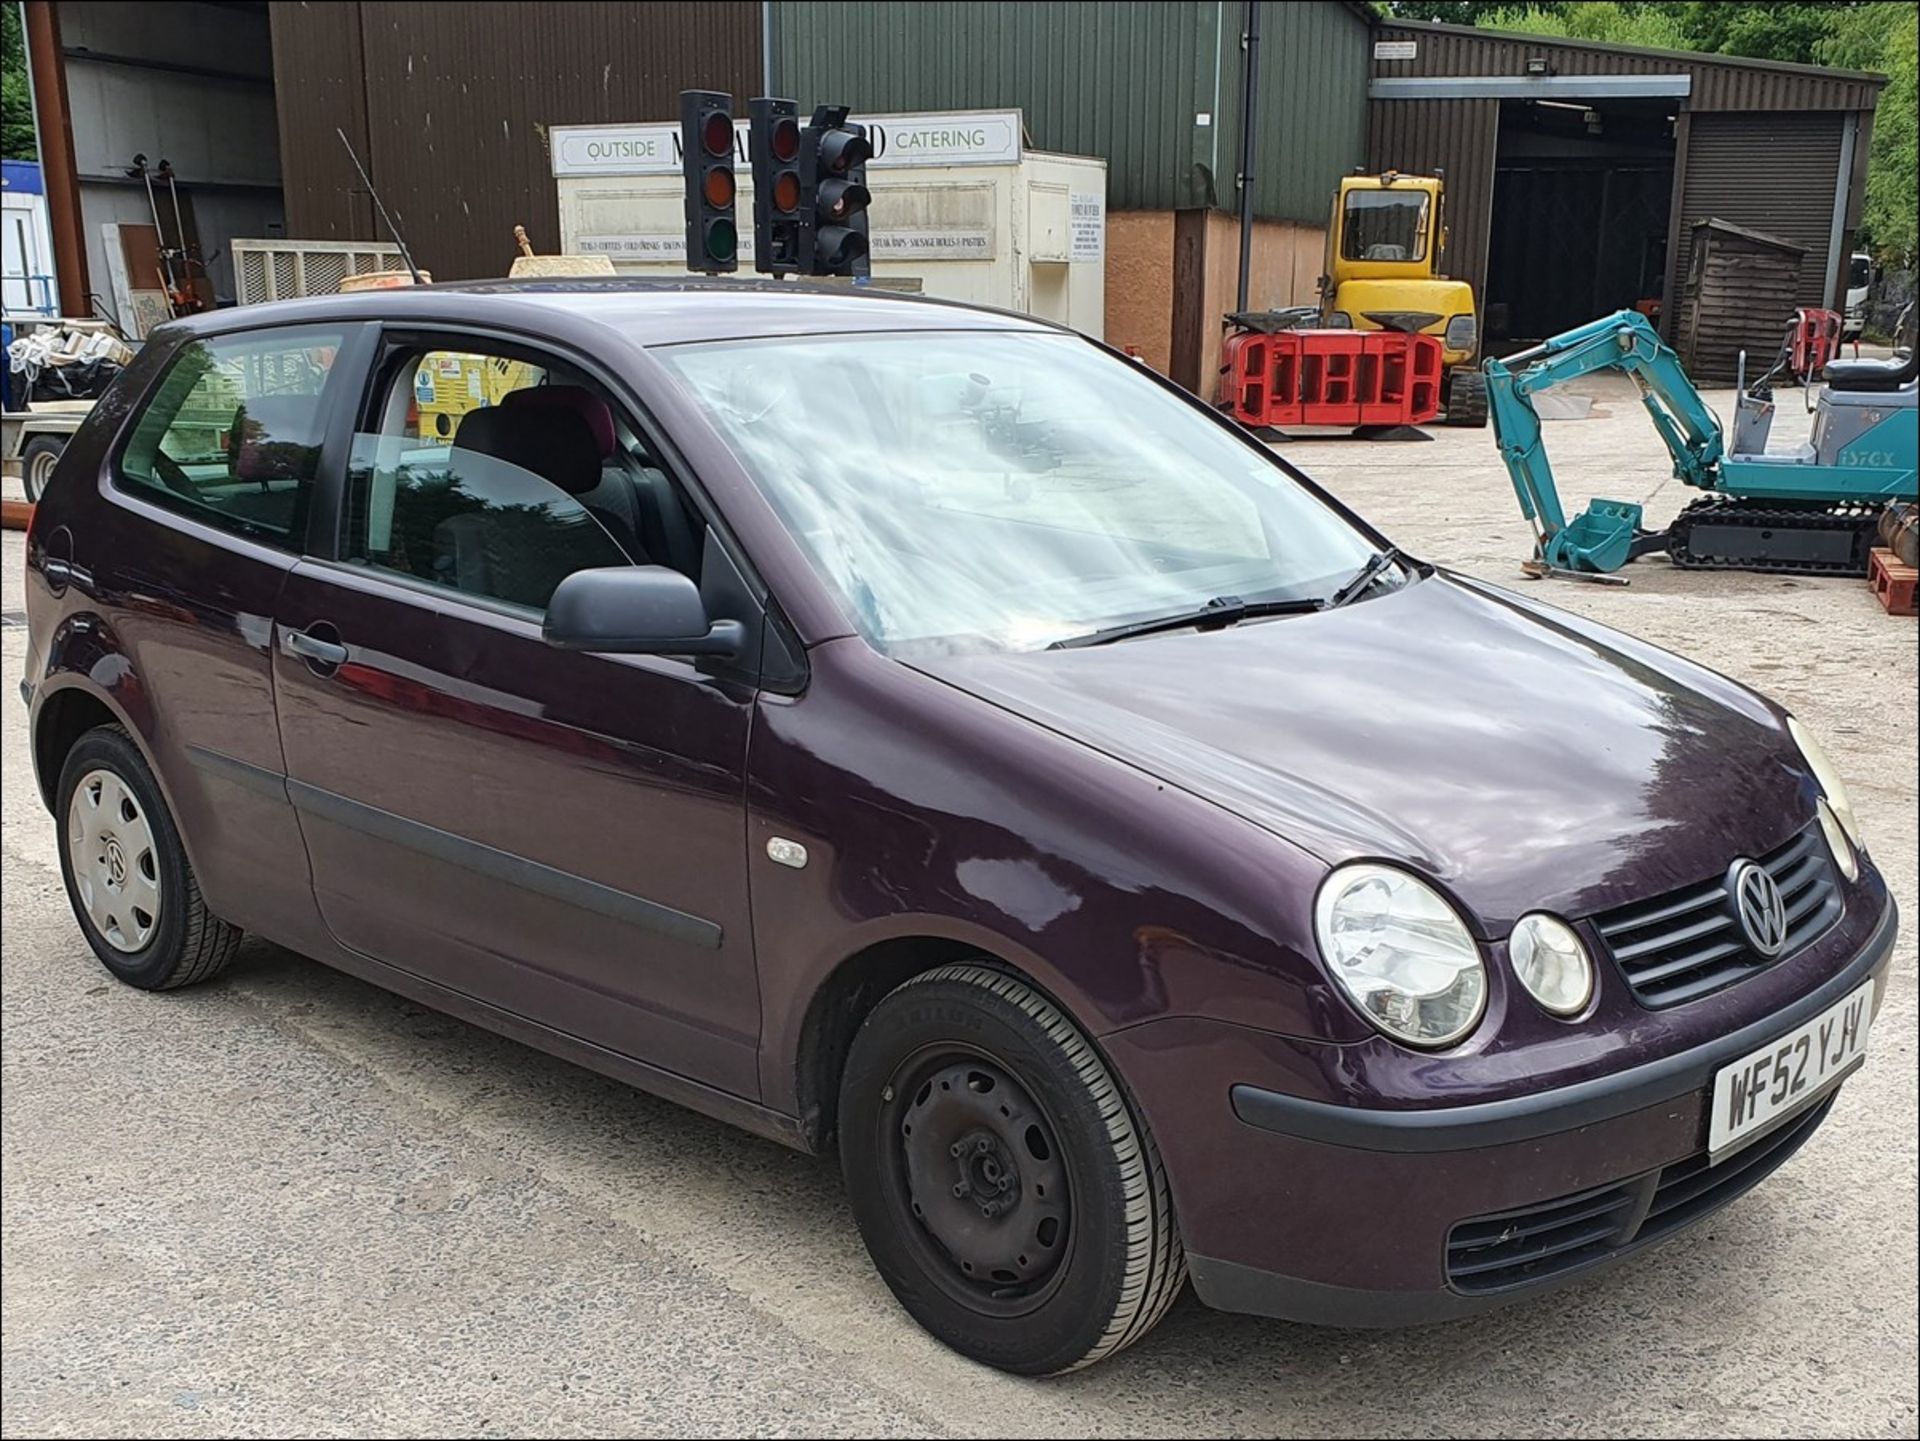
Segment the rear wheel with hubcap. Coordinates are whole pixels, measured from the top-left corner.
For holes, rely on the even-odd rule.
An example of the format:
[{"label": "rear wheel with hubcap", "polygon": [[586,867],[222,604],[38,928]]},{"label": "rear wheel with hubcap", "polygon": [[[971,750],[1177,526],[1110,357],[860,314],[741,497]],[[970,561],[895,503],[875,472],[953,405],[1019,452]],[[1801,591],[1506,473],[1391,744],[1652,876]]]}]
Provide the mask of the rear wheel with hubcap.
[{"label": "rear wheel with hubcap", "polygon": [[1018,978],[981,964],[959,964],[917,976],[881,1000],[856,1036],[841,1085],[840,1152],[856,1218],[880,1273],[909,1312],[935,1336],[969,1357],[1015,1372],[1046,1375],[1089,1364],[1136,1340],[1155,1324],[1184,1284],[1185,1266],[1160,1159],[1147,1128],[1092,1045],[1058,1008]]},{"label": "rear wheel with hubcap", "polygon": [[204,979],[223,969],[237,948],[242,933],[211,914],[201,899],[196,878],[159,789],[139,750],[120,726],[101,726],[80,737],[64,761],[57,790],[57,812],[62,827],[61,867],[73,912],[97,957],[117,978],[142,989],[167,989]]}]

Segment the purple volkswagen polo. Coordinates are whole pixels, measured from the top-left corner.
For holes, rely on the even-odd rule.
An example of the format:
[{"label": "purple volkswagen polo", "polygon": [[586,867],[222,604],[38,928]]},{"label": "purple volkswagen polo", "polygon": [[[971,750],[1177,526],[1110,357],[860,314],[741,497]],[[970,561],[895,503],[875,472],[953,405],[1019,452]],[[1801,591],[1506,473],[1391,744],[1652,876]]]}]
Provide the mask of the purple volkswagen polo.
[{"label": "purple volkswagen polo", "polygon": [[134,987],[166,989],[218,973],[246,932],[800,1149],[836,1147],[866,1245],[907,1312],[966,1355],[1016,1372],[1055,1373],[1103,1358],[1148,1332],[1188,1280],[1209,1306],[1338,1325],[1394,1325],[1459,1316],[1578,1278],[1675,1233],[1754,1186],[1808,1140],[1863,1057],[1895,934],[1895,910],[1832,766],[1792,716],[1724,677],[1623,635],[1401,554],[1314,483],[1190,396],[1095,343],[1029,318],[896,296],[768,284],[547,282],[381,292],[208,314],[158,330],[66,450],[30,532],[28,675],[34,756],[78,926],[105,967]]}]

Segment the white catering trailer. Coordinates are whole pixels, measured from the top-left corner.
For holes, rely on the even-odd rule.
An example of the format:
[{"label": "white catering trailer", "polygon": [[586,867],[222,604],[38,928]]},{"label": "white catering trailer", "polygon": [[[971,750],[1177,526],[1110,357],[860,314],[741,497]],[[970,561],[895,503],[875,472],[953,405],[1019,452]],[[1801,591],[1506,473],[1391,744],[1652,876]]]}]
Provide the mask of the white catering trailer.
[{"label": "white catering trailer", "polygon": [[[1026,147],[1019,110],[849,117],[867,126],[875,153],[867,168],[873,276],[917,279],[926,295],[997,306],[1058,321],[1097,338],[1103,336],[1106,193],[1106,165],[1103,159],[1036,152]],[[686,242],[678,122],[557,127],[550,132],[563,248],[568,253],[606,255],[619,273],[638,275],[686,274]],[[735,124],[741,275],[752,273],[752,178],[744,117]]]}]

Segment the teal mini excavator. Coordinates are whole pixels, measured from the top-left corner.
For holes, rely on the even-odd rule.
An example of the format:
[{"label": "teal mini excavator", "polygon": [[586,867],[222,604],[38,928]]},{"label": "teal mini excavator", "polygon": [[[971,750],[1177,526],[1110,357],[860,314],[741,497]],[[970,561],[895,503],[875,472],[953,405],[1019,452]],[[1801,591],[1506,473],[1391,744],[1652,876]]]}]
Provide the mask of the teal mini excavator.
[{"label": "teal mini excavator", "polygon": [[[1490,414],[1503,461],[1538,542],[1532,571],[1594,578],[1606,576],[1640,555],[1665,549],[1674,564],[1685,568],[1757,570],[1793,574],[1865,575],[1877,517],[1886,502],[1916,497],[1917,421],[1916,348],[1893,360],[1828,364],[1810,441],[1792,451],[1766,452],[1775,407],[1765,381],[1739,390],[1731,447],[1725,445],[1720,425],[1671,350],[1642,315],[1628,309],[1569,331],[1519,354],[1485,363]],[[1558,383],[1601,370],[1621,370],[1631,377],[1682,482],[1704,492],[1663,531],[1646,531],[1638,503],[1598,499],[1569,521],[1562,509],[1532,396]]]}]

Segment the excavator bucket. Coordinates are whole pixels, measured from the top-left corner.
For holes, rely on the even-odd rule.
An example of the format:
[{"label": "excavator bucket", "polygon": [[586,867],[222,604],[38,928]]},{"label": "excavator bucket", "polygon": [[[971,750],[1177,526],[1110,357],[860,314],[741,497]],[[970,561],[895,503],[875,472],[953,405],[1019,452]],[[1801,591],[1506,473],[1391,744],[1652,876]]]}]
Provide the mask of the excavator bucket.
[{"label": "excavator bucket", "polygon": [[1587,510],[1574,517],[1566,526],[1545,540],[1543,560],[1557,569],[1587,573],[1605,573],[1617,570],[1633,557],[1643,512],[1640,504],[1595,498]]}]

